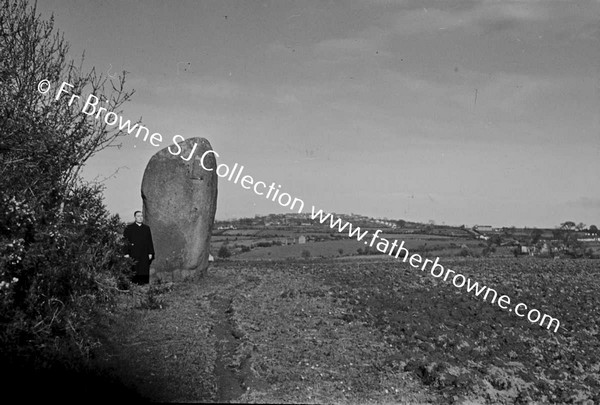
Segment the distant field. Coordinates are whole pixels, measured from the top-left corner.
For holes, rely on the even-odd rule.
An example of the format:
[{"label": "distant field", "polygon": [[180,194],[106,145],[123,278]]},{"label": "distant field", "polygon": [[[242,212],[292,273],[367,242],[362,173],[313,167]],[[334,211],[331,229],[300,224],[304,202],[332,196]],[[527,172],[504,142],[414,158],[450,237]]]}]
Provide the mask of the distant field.
[{"label": "distant field", "polygon": [[[310,252],[311,257],[324,257],[329,258],[333,257],[357,255],[357,250],[366,248],[365,244],[354,239],[346,238],[345,239],[317,242],[309,242],[305,244],[299,244],[284,246],[275,246],[260,248],[255,248],[249,252],[241,253],[236,255],[231,259],[241,260],[274,259],[300,258],[304,249]],[[411,252],[436,252],[454,255],[459,253],[461,245],[464,244],[472,249],[479,250],[483,249],[479,245],[481,241],[471,239],[447,238],[433,237],[429,235],[397,235],[393,238],[394,235],[386,235],[390,237],[390,243],[396,238],[399,244],[403,241],[405,242],[404,246]],[[375,245],[370,249],[375,250]],[[396,236],[403,236],[401,239]]]},{"label": "distant field", "polygon": [[262,230],[243,229],[239,229],[241,230],[227,230],[222,232],[222,235],[230,237],[231,236],[254,236],[258,234]]},{"label": "distant field", "polygon": [[[222,244],[227,244],[234,260],[249,260],[266,259],[271,260],[301,258],[304,250],[308,251],[311,257],[333,258],[337,257],[364,256],[365,252],[357,253],[360,248],[362,252],[366,247],[364,241],[370,242],[375,229],[371,229],[363,241],[358,241],[334,230],[327,232],[298,232],[299,227],[292,229],[270,229],[254,230],[250,229],[228,230],[212,236],[211,243],[211,251],[215,257]],[[466,245],[472,254],[476,256],[481,255],[483,250],[487,245],[486,241],[478,239],[425,234],[404,234],[382,233],[380,237],[385,238],[391,243],[396,239],[399,245],[404,240],[404,246],[412,253],[418,253],[428,257],[453,257],[461,254],[462,246]],[[513,246],[496,247],[492,257],[513,257]],[[585,242],[585,250],[590,249],[600,255],[600,242]],[[328,239],[319,241],[310,240],[303,244],[297,244],[300,234],[308,238]],[[260,247],[256,244],[271,244],[275,245],[268,247]],[[242,252],[242,246],[253,249],[248,252]],[[376,243],[370,248],[371,252],[376,252]]]},{"label": "distant field", "polygon": [[268,258],[273,259],[300,258],[303,250],[308,250],[313,257],[333,257],[340,256],[339,249],[341,249],[346,253],[352,252],[356,254],[356,249],[362,245],[355,240],[341,240],[339,241],[327,241],[311,243],[282,246],[274,246],[262,248],[255,248],[249,252],[238,254],[233,258],[241,260],[264,259]]}]

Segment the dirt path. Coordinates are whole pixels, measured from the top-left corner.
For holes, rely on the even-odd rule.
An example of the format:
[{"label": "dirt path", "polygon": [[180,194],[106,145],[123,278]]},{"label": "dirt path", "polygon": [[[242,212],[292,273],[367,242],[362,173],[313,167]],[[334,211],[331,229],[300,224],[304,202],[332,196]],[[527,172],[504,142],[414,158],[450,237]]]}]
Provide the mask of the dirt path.
[{"label": "dirt path", "polygon": [[242,335],[236,328],[232,319],[232,298],[234,291],[240,292],[243,284],[232,290],[232,279],[224,280],[216,274],[210,274],[202,284],[176,284],[174,291],[167,289],[155,295],[156,309],[133,308],[110,320],[101,338],[105,345],[98,353],[97,360],[101,367],[106,368],[128,386],[136,390],[144,397],[152,401],[203,402],[233,402],[248,390],[245,383],[249,380],[249,361],[235,362],[235,356]]},{"label": "dirt path", "polygon": [[403,401],[426,402],[434,399],[406,374],[388,367],[391,350],[371,331],[358,324],[344,321],[343,307],[335,303],[324,286],[320,286],[309,276],[293,265],[250,266],[231,263],[210,268],[206,278],[197,284],[178,284],[156,296],[153,301],[157,309],[129,309],[107,324],[101,340],[105,343],[98,355],[98,363],[148,400],[166,402],[199,402],[386,403]]},{"label": "dirt path", "polygon": [[238,340],[243,336],[236,330],[231,315],[232,311],[232,299],[227,297],[221,297],[214,300],[214,306],[216,313],[216,322],[214,325],[213,330],[216,340],[216,361],[214,370],[217,387],[217,398],[219,402],[228,402],[238,399],[245,391],[243,371],[246,367],[242,364],[237,371],[231,362],[234,358],[239,344]]}]

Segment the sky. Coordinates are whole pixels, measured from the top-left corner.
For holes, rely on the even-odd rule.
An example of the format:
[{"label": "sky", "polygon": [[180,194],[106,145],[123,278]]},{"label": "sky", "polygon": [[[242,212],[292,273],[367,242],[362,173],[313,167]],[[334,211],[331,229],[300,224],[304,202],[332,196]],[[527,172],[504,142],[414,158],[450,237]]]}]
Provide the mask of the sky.
[{"label": "sky", "polygon": [[[83,176],[104,182],[107,208],[128,220],[141,205],[140,185],[149,158],[179,134],[186,138],[205,137],[219,154],[218,163],[242,165],[256,179],[281,185],[281,190],[305,201],[305,213],[313,206],[328,211],[451,225],[554,227],[565,221],[600,225],[600,1],[452,1],[355,0],[351,1],[101,1],[43,0],[37,10],[47,17],[53,12],[56,26],[71,45],[70,56],[76,59],[85,51],[85,66],[112,74],[127,70],[126,89],[136,91],[121,113],[125,119],[138,120],[167,141],[159,148],[131,135],[120,138],[121,147],[106,148],[88,161]],[[292,211],[220,177],[216,218],[223,219]]]}]

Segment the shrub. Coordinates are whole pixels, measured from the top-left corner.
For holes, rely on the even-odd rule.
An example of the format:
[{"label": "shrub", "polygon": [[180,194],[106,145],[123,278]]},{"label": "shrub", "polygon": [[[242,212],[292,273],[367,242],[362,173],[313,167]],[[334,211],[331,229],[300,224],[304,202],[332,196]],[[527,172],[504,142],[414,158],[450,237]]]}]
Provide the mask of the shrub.
[{"label": "shrub", "polygon": [[160,284],[156,284],[150,286],[146,292],[142,300],[139,304],[138,307],[142,309],[147,309],[151,310],[158,309],[163,309],[167,306],[164,300],[161,296],[164,292],[170,292],[172,285],[161,286]]},{"label": "shrub", "polygon": [[481,254],[482,256],[487,257],[496,252],[496,248],[493,246],[487,246],[482,249]]},{"label": "shrub", "polygon": [[123,223],[118,216],[110,216],[102,201],[102,188],[82,182],[80,172],[87,159],[111,144],[124,133],[82,113],[78,104],[69,105],[66,93],[59,101],[38,91],[37,85],[43,78],[58,87],[63,81],[71,85],[69,92],[73,94],[92,94],[105,99],[103,108],[116,114],[133,93],[124,92],[124,75],[107,83],[106,75],[93,71],[86,73],[72,61],[67,60],[68,45],[54,26],[53,19],[45,21],[23,0],[3,0],[0,9],[0,95],[0,161],[2,165],[0,179],[0,345],[3,365],[28,358],[37,365],[42,364],[49,358],[64,358],[70,360],[80,355],[87,356],[96,343],[92,332],[98,314],[111,310],[117,289],[127,287],[131,269],[131,261],[124,258],[122,252]]},{"label": "shrub", "polygon": [[38,350],[59,339],[59,350],[70,350],[75,347],[85,357],[95,345],[91,335],[94,324],[93,320],[98,311],[111,309],[117,289],[128,286],[131,273],[130,261],[122,256],[122,233],[123,225],[118,216],[110,216],[102,203],[100,189],[96,187],[80,186],[66,199],[63,214],[52,211],[33,212],[26,203],[3,195],[0,199],[0,283],[0,321],[2,325],[0,336],[2,346],[16,355]]},{"label": "shrub", "polygon": [[217,255],[221,258],[228,258],[231,256],[231,252],[230,251],[227,247],[226,245],[222,245],[218,251]]},{"label": "shrub", "polygon": [[303,251],[302,249],[301,256],[306,259],[307,259],[311,257],[311,252],[309,250],[305,249]]}]

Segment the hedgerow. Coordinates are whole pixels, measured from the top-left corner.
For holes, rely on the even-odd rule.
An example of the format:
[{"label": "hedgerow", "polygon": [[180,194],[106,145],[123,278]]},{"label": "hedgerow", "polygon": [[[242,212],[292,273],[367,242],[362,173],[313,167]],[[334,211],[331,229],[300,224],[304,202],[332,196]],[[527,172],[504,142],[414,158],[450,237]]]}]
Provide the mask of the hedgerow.
[{"label": "hedgerow", "polygon": [[117,215],[110,216],[103,204],[99,186],[78,186],[66,200],[63,211],[34,212],[27,203],[3,194],[0,200],[0,340],[4,356],[16,360],[33,356],[53,358],[74,351],[85,358],[96,344],[92,333],[95,317],[102,311],[110,311],[118,289],[127,288],[131,269],[129,261],[122,257],[122,223]]},{"label": "hedgerow", "polygon": [[[78,65],[67,58],[69,46],[55,27],[53,18],[43,19],[26,0],[0,0],[0,143],[0,359],[4,368],[11,364],[25,364],[42,367],[46,364],[57,364],[58,359],[85,358],[97,344],[93,331],[98,315],[110,310],[117,288],[127,287],[131,263],[122,256],[121,235],[123,225],[118,216],[111,216],[102,202],[102,186],[84,182],[80,173],[87,160],[103,149],[114,144],[115,139],[124,133],[106,127],[105,123],[81,113],[81,106],[64,99],[56,100],[54,94],[62,82],[70,83],[73,94],[102,94],[106,109],[120,113],[121,107],[133,93],[124,91],[124,74],[110,80],[103,74],[82,70],[83,61]],[[47,94],[39,90],[38,83],[47,81],[52,91]]]}]

